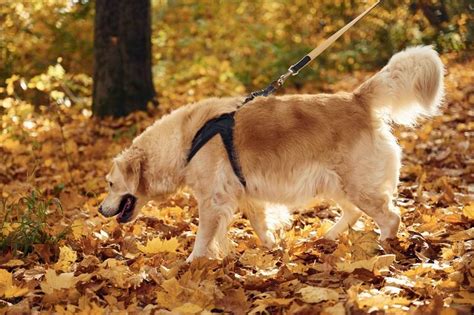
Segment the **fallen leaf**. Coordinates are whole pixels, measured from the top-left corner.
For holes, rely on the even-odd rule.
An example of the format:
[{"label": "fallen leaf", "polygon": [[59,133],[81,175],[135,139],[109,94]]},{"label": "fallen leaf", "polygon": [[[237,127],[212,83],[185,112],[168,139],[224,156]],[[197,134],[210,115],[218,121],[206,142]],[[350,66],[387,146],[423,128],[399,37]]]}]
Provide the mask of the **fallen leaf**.
[{"label": "fallen leaf", "polygon": [[385,268],[391,265],[395,260],[396,256],[392,254],[386,254],[388,255],[376,256],[368,260],[361,260],[351,263],[341,262],[343,263],[337,263],[337,267],[339,271],[343,271],[351,273],[358,268],[363,268],[371,271],[378,270]]},{"label": "fallen leaf", "polygon": [[2,267],[6,268],[17,267],[21,266],[25,264],[24,261],[17,259],[12,259],[7,262],[1,265]]},{"label": "fallen leaf", "polygon": [[71,271],[72,264],[77,260],[77,253],[69,247],[67,246],[63,246],[59,248],[61,249],[60,250],[58,262],[54,265],[54,269],[58,271],[61,271],[66,272]]},{"label": "fallen leaf", "polygon": [[324,301],[337,301],[339,298],[339,293],[336,291],[331,289],[311,286],[307,286],[300,289],[300,290],[296,292],[302,295],[301,300],[307,303],[318,303]]},{"label": "fallen leaf", "polygon": [[28,288],[22,288],[18,287],[13,284],[13,278],[12,274],[5,270],[1,269],[0,270],[0,297],[5,297],[6,299],[23,296],[24,295],[28,292]]},{"label": "fallen leaf", "polygon": [[179,314],[195,314],[199,313],[203,310],[202,307],[192,303],[184,303],[183,305],[176,307],[172,309],[172,313]]},{"label": "fallen leaf", "polygon": [[57,275],[55,270],[51,269],[48,269],[45,274],[45,279],[41,282],[40,286],[43,291],[47,294],[52,294],[56,290],[68,289],[73,287],[76,283],[76,278],[74,277],[74,273],[62,273]]},{"label": "fallen leaf", "polygon": [[463,210],[463,215],[469,219],[470,220],[474,220],[474,203],[470,203],[470,204],[464,207]]},{"label": "fallen leaf", "polygon": [[162,252],[166,252],[175,253],[177,250],[179,246],[179,242],[177,238],[172,238],[168,240],[162,240],[162,239],[158,237],[148,241],[147,242],[145,246],[141,244],[137,244],[137,248],[141,251],[147,254],[154,254]]}]

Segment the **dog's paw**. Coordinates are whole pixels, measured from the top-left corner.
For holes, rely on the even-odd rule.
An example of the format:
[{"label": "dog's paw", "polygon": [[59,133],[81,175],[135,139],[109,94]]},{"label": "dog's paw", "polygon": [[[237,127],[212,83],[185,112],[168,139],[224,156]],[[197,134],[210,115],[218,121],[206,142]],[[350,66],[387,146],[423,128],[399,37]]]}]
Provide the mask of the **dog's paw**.
[{"label": "dog's paw", "polygon": [[274,234],[274,233],[269,230],[267,230],[260,238],[262,245],[268,249],[273,249],[276,245],[276,238]]},{"label": "dog's paw", "polygon": [[323,239],[331,241],[336,241],[339,235],[338,234],[338,233],[332,230],[329,230],[328,232],[324,234]]},{"label": "dog's paw", "polygon": [[190,263],[200,258],[211,258],[207,255],[202,253],[198,253],[194,250],[193,250],[186,260],[186,263]]}]

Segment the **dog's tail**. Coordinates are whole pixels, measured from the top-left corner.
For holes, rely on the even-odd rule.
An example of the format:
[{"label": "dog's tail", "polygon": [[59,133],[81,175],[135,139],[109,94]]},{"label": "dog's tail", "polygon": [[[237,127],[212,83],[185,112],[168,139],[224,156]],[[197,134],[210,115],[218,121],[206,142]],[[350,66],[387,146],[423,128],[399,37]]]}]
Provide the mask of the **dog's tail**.
[{"label": "dog's tail", "polygon": [[391,120],[397,123],[407,125],[414,124],[419,116],[430,116],[436,114],[444,95],[443,81],[444,67],[436,51],[430,46],[417,46],[405,50],[394,55],[389,62],[383,69],[361,85],[353,92],[357,97],[368,104],[377,112],[387,113]]}]

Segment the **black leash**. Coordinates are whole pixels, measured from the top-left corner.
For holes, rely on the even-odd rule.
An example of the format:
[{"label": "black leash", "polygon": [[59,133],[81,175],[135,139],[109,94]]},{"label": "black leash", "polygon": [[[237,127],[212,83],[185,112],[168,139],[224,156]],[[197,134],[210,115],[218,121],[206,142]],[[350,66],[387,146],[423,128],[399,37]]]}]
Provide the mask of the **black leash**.
[{"label": "black leash", "polygon": [[237,109],[241,108],[244,105],[251,101],[258,96],[262,96],[266,97],[274,93],[278,89],[282,86],[288,77],[297,75],[299,71],[312,61],[318,56],[341,36],[350,28],[379,4],[381,1],[379,0],[374,4],[338,31],[331,36],[305,56],[296,63],[290,67],[286,73],[282,75],[271,83],[264,89],[250,93],[245,99],[242,104],[237,107]]}]

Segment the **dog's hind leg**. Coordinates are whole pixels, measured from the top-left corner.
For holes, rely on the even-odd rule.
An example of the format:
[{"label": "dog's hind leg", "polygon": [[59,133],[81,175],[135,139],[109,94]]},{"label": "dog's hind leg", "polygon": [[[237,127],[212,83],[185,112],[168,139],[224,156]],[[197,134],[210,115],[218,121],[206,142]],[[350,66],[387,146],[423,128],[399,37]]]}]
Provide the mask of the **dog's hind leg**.
[{"label": "dog's hind leg", "polygon": [[392,197],[388,194],[382,194],[364,195],[362,194],[352,199],[356,205],[358,205],[361,210],[374,219],[375,222],[380,229],[380,239],[383,240],[396,237],[401,219],[396,208],[392,202]]},{"label": "dog's hind leg", "polygon": [[396,142],[395,138],[388,132],[375,137],[375,144],[368,141],[359,148],[362,152],[354,163],[353,173],[345,177],[345,187],[346,197],[361,210],[368,215],[373,218],[380,229],[380,238],[383,240],[396,237],[400,222],[400,216],[397,209],[393,203],[394,194],[398,183],[400,164],[400,149]]},{"label": "dog's hind leg", "polygon": [[344,232],[354,224],[358,220],[362,213],[354,204],[346,200],[341,200],[343,201],[338,201],[338,203],[342,209],[343,213],[341,217],[331,229],[325,234],[324,238],[331,240],[335,240],[340,234]]},{"label": "dog's hind leg", "polygon": [[257,235],[262,243],[262,245],[270,249],[274,247],[276,243],[276,239],[275,235],[276,233],[285,229],[291,224],[291,220],[288,208],[281,205],[267,204],[263,202],[251,200],[246,200],[241,202],[240,206],[244,214],[249,220]]},{"label": "dog's hind leg", "polygon": [[237,202],[232,198],[220,193],[216,193],[213,197],[202,200],[198,199],[199,209],[199,225],[193,250],[187,260],[189,262],[198,257],[217,258],[222,258],[226,256],[230,249],[229,241],[226,236],[229,224],[230,224],[237,206]]}]

